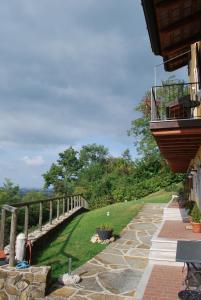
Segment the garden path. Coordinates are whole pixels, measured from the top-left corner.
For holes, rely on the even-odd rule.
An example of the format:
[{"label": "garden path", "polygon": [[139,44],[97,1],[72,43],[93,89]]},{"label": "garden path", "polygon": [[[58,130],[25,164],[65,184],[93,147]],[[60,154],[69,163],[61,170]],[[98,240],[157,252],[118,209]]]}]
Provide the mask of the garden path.
[{"label": "garden path", "polygon": [[81,275],[82,279],[79,287],[68,287],[56,285],[50,295],[45,298],[48,300],[61,300],[65,299],[76,300],[81,300],[85,299],[92,300],[128,300],[135,299],[135,292],[145,269],[148,263],[148,257],[151,244],[151,238],[161,223],[164,205],[162,204],[146,204],[136,217],[132,220],[122,232],[121,237],[111,244],[104,250],[75,271],[76,274]]}]

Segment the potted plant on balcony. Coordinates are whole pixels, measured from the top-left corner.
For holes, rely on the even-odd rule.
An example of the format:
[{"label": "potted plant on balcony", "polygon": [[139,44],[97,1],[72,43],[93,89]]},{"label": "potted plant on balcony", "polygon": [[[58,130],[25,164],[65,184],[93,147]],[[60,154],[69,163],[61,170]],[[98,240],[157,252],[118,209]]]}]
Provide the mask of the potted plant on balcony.
[{"label": "potted plant on balcony", "polygon": [[98,235],[101,240],[106,240],[111,238],[113,231],[113,230],[109,225],[103,224],[101,225],[99,225],[101,226],[97,228],[96,231]]},{"label": "potted plant on balcony", "polygon": [[195,233],[200,233],[201,231],[201,225],[200,221],[201,215],[200,211],[197,205],[197,204],[196,202],[193,208],[191,213],[192,221],[192,231]]}]

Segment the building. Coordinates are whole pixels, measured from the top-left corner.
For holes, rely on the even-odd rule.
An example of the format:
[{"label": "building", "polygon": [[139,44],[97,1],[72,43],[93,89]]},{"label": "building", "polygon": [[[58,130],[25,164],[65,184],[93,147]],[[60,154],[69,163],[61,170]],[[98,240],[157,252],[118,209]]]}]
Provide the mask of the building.
[{"label": "building", "polygon": [[175,172],[188,173],[188,176],[193,178],[191,190],[191,199],[196,200],[201,209],[201,0],[142,0],[142,4],[149,34],[153,54],[162,56],[165,70],[171,72],[176,70],[184,66],[188,66],[188,71],[189,83],[180,82],[161,86],[156,86],[152,88],[152,108],[150,128],[155,139],[162,154],[171,168]]}]

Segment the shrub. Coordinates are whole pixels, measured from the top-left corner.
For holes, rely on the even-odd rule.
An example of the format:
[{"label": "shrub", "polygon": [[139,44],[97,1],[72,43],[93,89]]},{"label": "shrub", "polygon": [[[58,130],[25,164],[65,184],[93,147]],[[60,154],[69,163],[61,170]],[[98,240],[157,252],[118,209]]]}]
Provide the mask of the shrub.
[{"label": "shrub", "polygon": [[188,209],[188,214],[191,215],[193,208],[195,204],[195,202],[193,201],[187,201],[184,206],[185,206],[186,209]]},{"label": "shrub", "polygon": [[201,214],[199,209],[197,205],[197,203],[195,203],[191,213],[192,221],[196,223],[200,223]]}]

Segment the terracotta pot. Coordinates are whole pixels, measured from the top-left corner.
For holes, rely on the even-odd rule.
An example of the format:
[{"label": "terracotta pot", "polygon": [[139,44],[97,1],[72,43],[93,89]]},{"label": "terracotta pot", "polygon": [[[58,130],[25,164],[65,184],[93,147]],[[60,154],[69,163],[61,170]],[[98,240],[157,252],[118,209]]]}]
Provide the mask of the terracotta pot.
[{"label": "terracotta pot", "polygon": [[191,225],[192,223],[192,232],[197,233],[201,233],[201,223],[196,223],[192,222]]}]

